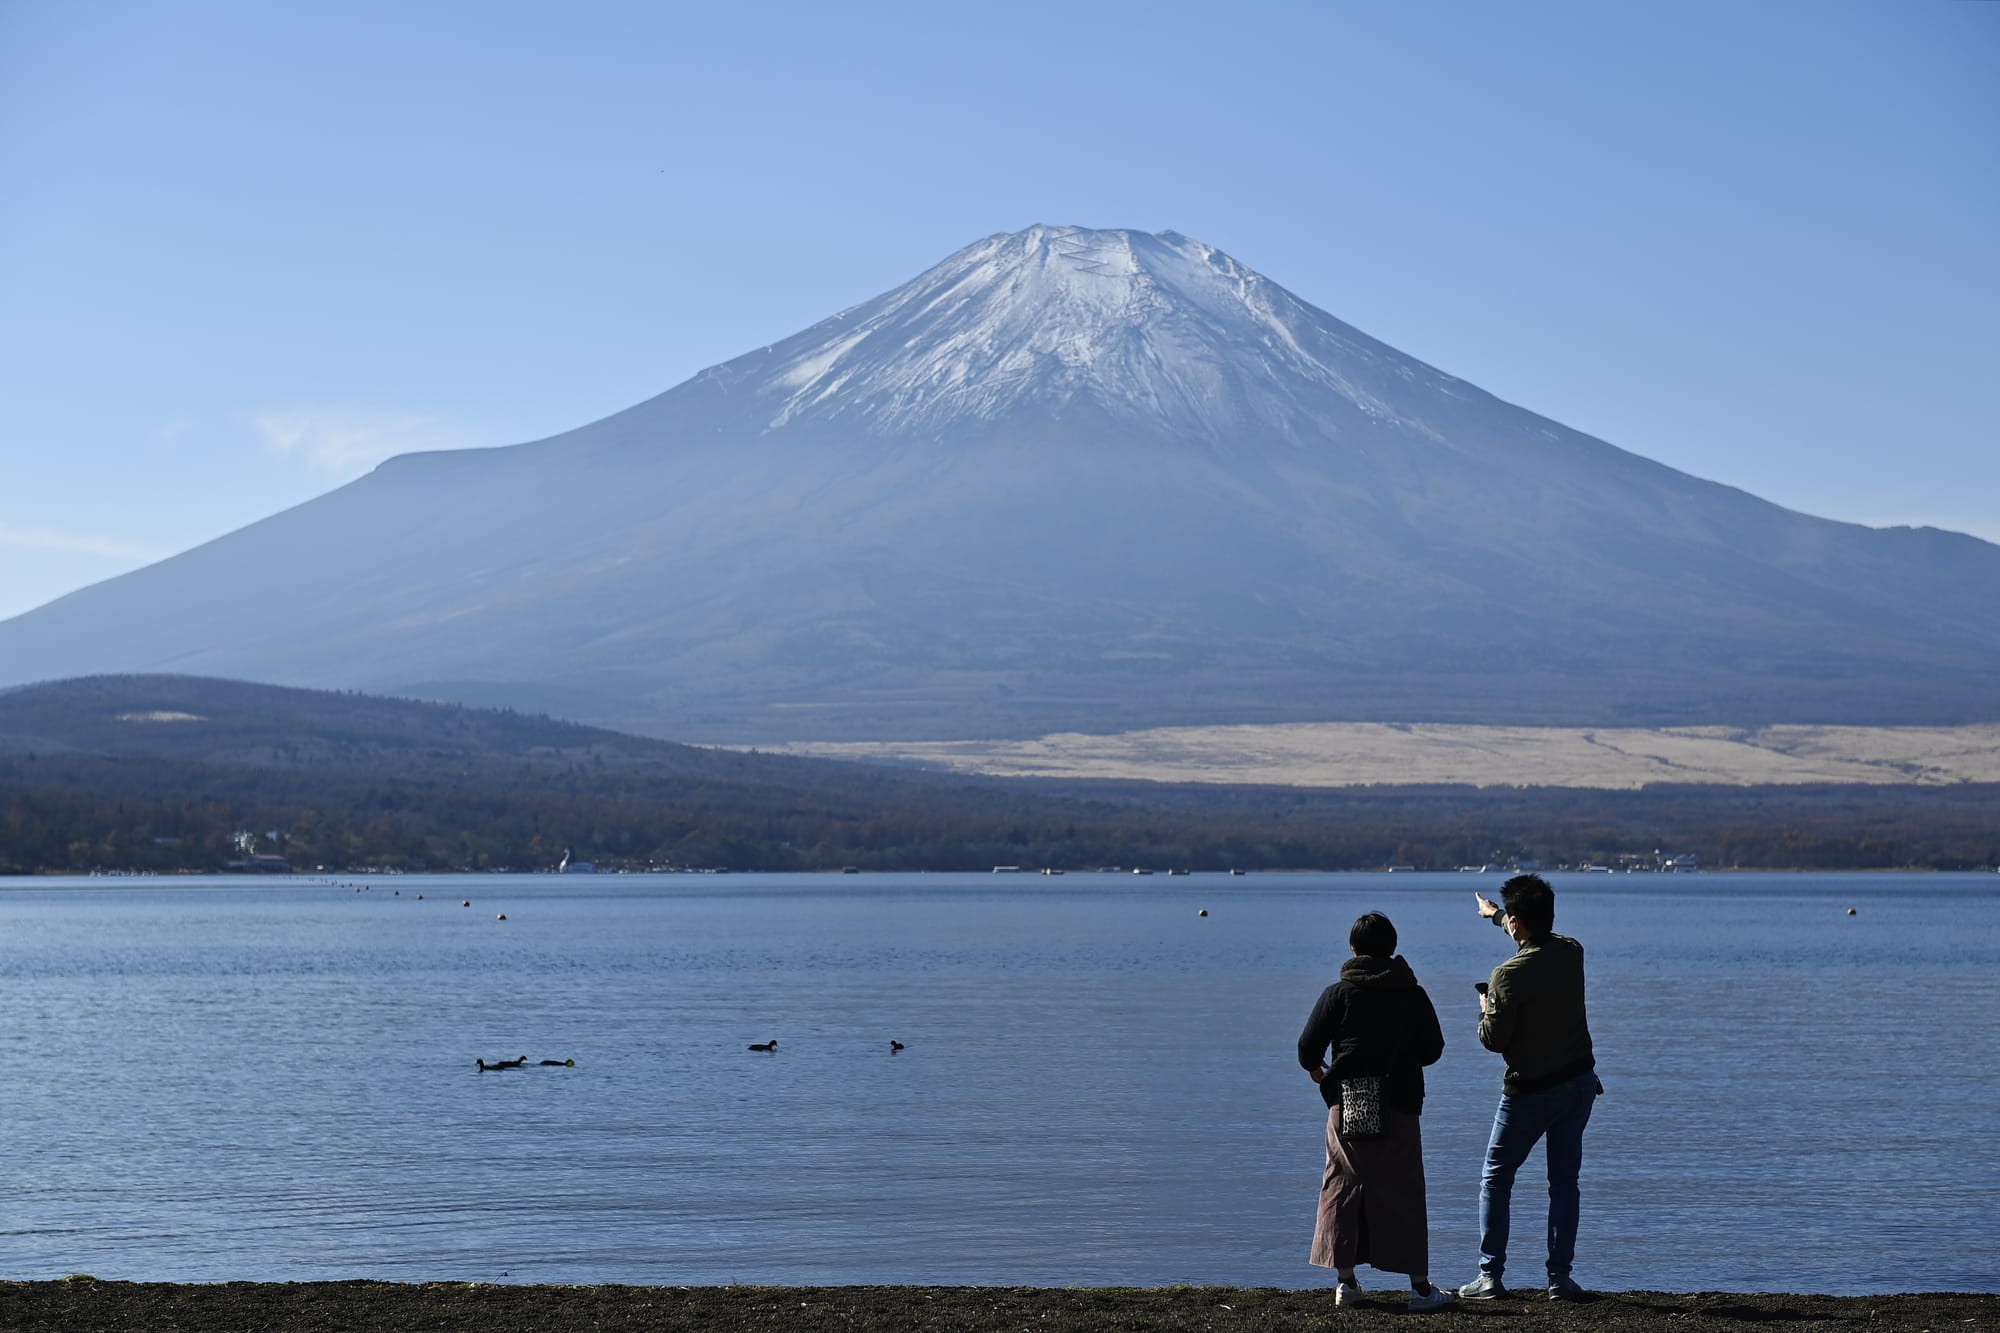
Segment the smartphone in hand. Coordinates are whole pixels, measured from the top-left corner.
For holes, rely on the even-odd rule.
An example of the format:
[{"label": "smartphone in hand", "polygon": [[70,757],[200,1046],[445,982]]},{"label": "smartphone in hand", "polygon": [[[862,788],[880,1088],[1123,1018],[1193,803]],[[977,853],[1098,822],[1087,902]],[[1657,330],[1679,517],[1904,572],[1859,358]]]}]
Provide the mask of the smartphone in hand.
[{"label": "smartphone in hand", "polygon": [[1482,995],[1487,993],[1489,989],[1489,982],[1483,980],[1474,982],[1474,989]]}]

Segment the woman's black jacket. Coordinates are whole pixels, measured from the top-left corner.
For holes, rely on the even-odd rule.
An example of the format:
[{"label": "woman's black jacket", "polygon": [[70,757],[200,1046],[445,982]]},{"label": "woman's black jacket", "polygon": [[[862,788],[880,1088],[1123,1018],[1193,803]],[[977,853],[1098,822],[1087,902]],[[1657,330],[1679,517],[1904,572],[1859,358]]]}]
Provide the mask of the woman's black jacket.
[{"label": "woman's black jacket", "polygon": [[1440,1059],[1445,1043],[1434,1008],[1404,958],[1357,956],[1344,963],[1339,979],[1321,994],[1298,1041],[1298,1060],[1308,1071],[1320,1067],[1330,1047],[1333,1056],[1319,1090],[1329,1107],[1338,1099],[1340,1079],[1364,1076],[1386,1076],[1385,1100],[1391,1108],[1420,1115],[1424,1094],[1423,1068]]}]

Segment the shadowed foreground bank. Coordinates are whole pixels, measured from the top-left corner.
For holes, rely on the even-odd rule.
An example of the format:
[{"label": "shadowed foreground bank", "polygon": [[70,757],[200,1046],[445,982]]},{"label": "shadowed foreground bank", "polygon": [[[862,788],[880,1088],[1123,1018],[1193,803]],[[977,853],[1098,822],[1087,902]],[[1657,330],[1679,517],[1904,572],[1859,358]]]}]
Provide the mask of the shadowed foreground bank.
[{"label": "shadowed foreground bank", "polygon": [[1335,1311],[1330,1288],[1305,1291],[1217,1287],[1125,1288],[515,1286],[483,1284],[346,1282],[181,1284],[74,1280],[0,1284],[0,1329],[128,1332],[185,1329],[216,1333],[244,1330],[379,1333],[395,1330],[464,1330],[486,1333],[693,1329],[763,1333],[767,1330],[972,1330],[1099,1333],[1104,1330],[1264,1330],[1446,1322],[1528,1328],[1706,1329],[1771,1323],[1793,1330],[1875,1327],[1958,1329],[2000,1328],[2000,1294],[1905,1294],[1855,1297],[1716,1293],[1620,1293],[1569,1306],[1531,1297],[1465,1305],[1431,1316],[1408,1316],[1403,1291],[1370,1292],[1364,1305]]}]

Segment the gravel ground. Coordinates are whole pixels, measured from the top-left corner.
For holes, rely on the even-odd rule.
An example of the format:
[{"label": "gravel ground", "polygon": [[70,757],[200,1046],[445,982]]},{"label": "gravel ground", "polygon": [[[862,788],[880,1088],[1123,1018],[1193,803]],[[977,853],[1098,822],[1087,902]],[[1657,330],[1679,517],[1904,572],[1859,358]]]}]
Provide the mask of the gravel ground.
[{"label": "gravel ground", "polygon": [[1462,1304],[1444,1313],[1415,1317],[1404,1312],[1404,1293],[1371,1294],[1361,1306],[1334,1310],[1330,1288],[1305,1291],[1211,1287],[1078,1289],[923,1287],[639,1287],[347,1282],[180,1284],[77,1280],[0,1283],[0,1329],[75,1332],[298,1330],[318,1333],[465,1330],[469,1333],[613,1333],[620,1330],[715,1330],[721,1333],[865,1329],[1053,1333],[1114,1330],[1282,1330],[1448,1323],[1522,1328],[1713,1329],[1772,1323],[1793,1330],[1849,1329],[1858,1326],[1946,1330],[2000,1329],[2000,1294],[1907,1294],[1855,1297],[1773,1294],[1631,1292],[1599,1295],[1582,1304],[1554,1304],[1538,1297]]}]

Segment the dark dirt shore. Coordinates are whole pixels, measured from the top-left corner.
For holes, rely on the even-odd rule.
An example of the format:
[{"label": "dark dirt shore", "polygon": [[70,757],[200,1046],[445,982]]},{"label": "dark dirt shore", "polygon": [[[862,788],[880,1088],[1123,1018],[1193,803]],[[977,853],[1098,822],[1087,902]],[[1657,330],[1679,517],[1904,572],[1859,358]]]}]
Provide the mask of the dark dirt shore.
[{"label": "dark dirt shore", "polygon": [[1194,1287],[1131,1289],[1083,1288],[844,1287],[824,1288],[563,1286],[350,1282],[181,1284],[73,1280],[54,1282],[0,1282],[0,1329],[134,1333],[298,1330],[307,1333],[389,1333],[394,1330],[482,1333],[616,1333],[623,1330],[716,1330],[720,1333],[765,1333],[778,1330],[894,1330],[987,1333],[1104,1333],[1109,1330],[1282,1330],[1452,1322],[1464,1327],[1700,1330],[1772,1323],[1790,1330],[1850,1329],[1859,1326],[1944,1330],[2000,1329],[2000,1294],[1905,1294],[1857,1297],[1719,1293],[1615,1293],[1570,1306],[1532,1297],[1462,1305],[1435,1315],[1409,1316],[1402,1291],[1371,1293],[1363,1306],[1335,1310],[1331,1291]]}]

